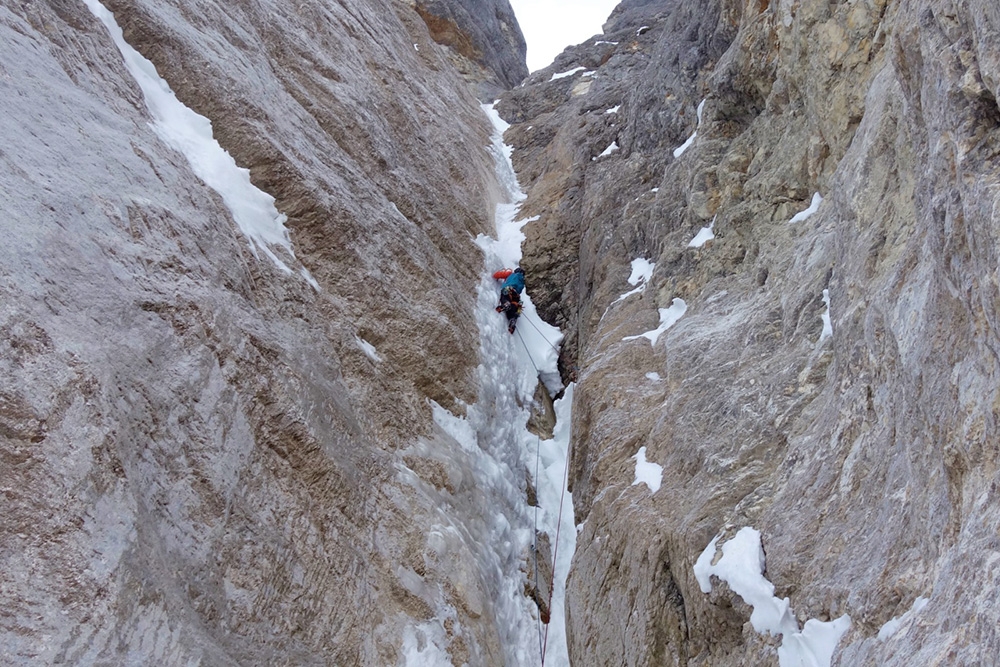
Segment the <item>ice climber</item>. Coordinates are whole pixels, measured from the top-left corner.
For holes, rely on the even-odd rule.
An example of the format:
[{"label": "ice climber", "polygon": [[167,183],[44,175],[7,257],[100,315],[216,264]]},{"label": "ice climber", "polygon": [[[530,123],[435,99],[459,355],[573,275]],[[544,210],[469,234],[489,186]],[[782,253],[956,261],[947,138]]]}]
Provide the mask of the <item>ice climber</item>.
[{"label": "ice climber", "polygon": [[498,278],[505,278],[500,294],[499,303],[495,311],[505,313],[508,321],[508,330],[511,335],[515,332],[517,319],[521,312],[520,296],[525,286],[524,271],[519,267],[510,272],[506,271],[499,271],[494,275]]}]

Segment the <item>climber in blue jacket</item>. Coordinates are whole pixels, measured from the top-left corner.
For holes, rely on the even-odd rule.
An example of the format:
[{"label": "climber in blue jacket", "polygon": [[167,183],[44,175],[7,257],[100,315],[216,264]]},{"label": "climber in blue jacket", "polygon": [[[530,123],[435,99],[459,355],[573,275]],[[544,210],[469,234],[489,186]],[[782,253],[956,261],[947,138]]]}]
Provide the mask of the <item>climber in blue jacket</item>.
[{"label": "climber in blue jacket", "polygon": [[[496,312],[502,312],[506,315],[508,322],[508,330],[510,334],[514,334],[517,319],[521,312],[520,295],[525,286],[524,271],[519,267],[511,272],[506,278],[501,288],[499,304],[496,308]],[[505,273],[505,271],[493,275]]]}]

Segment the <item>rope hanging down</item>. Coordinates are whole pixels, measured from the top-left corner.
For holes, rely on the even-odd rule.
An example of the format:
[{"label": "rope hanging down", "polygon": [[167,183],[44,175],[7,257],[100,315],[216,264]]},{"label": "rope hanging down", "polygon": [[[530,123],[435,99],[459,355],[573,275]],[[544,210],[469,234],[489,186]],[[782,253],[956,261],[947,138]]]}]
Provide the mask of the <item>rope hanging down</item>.
[{"label": "rope hanging down", "polygon": [[[569,460],[567,452],[555,532],[547,601],[543,600],[547,604],[550,616],[552,611],[552,601],[554,593],[554,586],[564,503],[567,488]],[[539,582],[538,578],[537,523],[537,514],[540,500],[538,488],[539,484],[540,435],[536,434],[536,465],[535,473],[536,495],[534,530],[535,588],[538,592]],[[549,623],[545,623],[544,634],[539,627],[540,637],[540,657],[541,667],[544,667],[547,648],[549,629]],[[516,332],[535,371],[540,377],[540,372],[538,367],[531,356],[530,351],[519,330]],[[558,353],[558,348],[553,347]]]},{"label": "rope hanging down", "polygon": [[539,334],[546,343],[554,350],[558,353],[560,352],[559,348],[554,344],[546,338],[546,337],[539,327],[532,322],[532,320],[526,317],[522,313],[522,316]]}]

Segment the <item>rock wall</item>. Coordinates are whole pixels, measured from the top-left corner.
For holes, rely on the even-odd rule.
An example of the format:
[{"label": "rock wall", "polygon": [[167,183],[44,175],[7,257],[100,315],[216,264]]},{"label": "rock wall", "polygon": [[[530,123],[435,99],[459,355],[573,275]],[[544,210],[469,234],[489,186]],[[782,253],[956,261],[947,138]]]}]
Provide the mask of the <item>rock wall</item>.
[{"label": "rock wall", "polygon": [[[257,259],[220,198],[155,134],[141,92],[106,30],[80,1],[0,4],[0,175],[5,243],[0,250],[0,448],[2,607],[0,654],[4,664],[397,664],[408,644],[427,643],[411,629],[448,607],[446,644],[457,663],[498,664],[502,653],[486,591],[466,542],[441,539],[430,549],[427,527],[440,520],[437,503],[422,487],[446,489],[457,498],[475,491],[440,464],[458,445],[431,422],[431,400],[457,413],[477,396],[478,334],[471,316],[483,260],[472,238],[490,228],[499,189],[487,147],[491,130],[474,97],[415,11],[403,3],[372,0],[284,2],[108,1],[129,42],[150,60],[184,103],[211,120],[215,136],[286,216],[296,258],[281,256],[296,272],[286,275],[262,254]],[[317,291],[297,271],[303,266],[316,279]]]},{"label": "rock wall", "polygon": [[[705,596],[691,567],[713,537],[750,525],[762,531],[768,577],[802,621],[850,615],[853,622],[832,661],[841,665],[990,664],[1000,647],[995,599],[1000,559],[998,485],[998,344],[997,203],[1000,199],[997,9],[991,2],[864,1],[684,2],[625,0],[598,36],[568,51],[502,99],[501,113],[514,124],[506,136],[527,197],[522,214],[541,217],[526,227],[527,286],[540,310],[569,332],[563,374],[576,379],[571,483],[580,531],[568,593],[570,656],[576,664],[777,665],[776,639],[759,636],[747,622],[750,609],[724,586]],[[658,312],[683,298],[688,311],[655,342],[622,339],[658,328]],[[646,291],[626,298],[631,261],[640,257],[657,263]],[[662,487],[654,493],[635,481],[635,453],[663,466]],[[930,601],[888,638],[876,637],[886,622],[907,612],[919,596]],[[816,193],[824,197],[814,216],[790,223]],[[715,237],[699,248],[688,245],[704,227]],[[823,331],[827,291],[832,337]]]},{"label": "rock wall", "polygon": [[525,61],[526,44],[508,0],[409,0],[427,24],[432,38],[437,42],[448,47],[450,59],[464,78],[476,85],[479,97],[485,102],[493,102],[500,93],[517,85],[529,74]]}]

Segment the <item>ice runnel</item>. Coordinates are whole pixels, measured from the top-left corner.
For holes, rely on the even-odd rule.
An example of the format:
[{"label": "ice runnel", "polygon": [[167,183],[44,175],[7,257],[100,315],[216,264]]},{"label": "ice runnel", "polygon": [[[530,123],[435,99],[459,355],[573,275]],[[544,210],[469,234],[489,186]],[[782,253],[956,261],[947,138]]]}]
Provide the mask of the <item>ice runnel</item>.
[{"label": "ice runnel", "polygon": [[[507,191],[507,201],[496,208],[496,238],[480,237],[477,242],[485,253],[486,266],[478,291],[476,317],[481,339],[480,394],[477,405],[469,414],[484,455],[500,463],[500,468],[512,476],[502,482],[497,481],[493,489],[509,513],[507,521],[499,520],[495,524],[511,523],[510,537],[498,534],[495,539],[515,538],[521,541],[509,553],[513,560],[501,563],[496,586],[505,594],[497,597],[497,623],[504,637],[507,665],[532,665],[541,663],[537,607],[524,596],[525,575],[522,568],[533,568],[533,562],[523,562],[524,554],[530,554],[535,523],[555,548],[557,533],[559,540],[544,664],[556,667],[569,664],[566,644],[563,594],[569,563],[576,545],[571,495],[565,492],[572,385],[556,404],[557,424],[552,440],[543,440],[526,430],[531,404],[540,378],[553,395],[562,388],[557,368],[558,346],[563,337],[559,330],[540,320],[530,299],[531,275],[527,276],[523,312],[514,336],[507,332],[504,318],[494,311],[499,289],[491,274],[496,268],[517,266],[521,259],[522,227],[529,221],[516,219],[520,202],[524,199],[510,161],[511,149],[503,144],[502,135],[507,126],[492,106],[484,105],[483,109],[495,127],[492,149],[496,162],[498,179]],[[537,511],[526,504],[524,469],[535,477],[537,462],[538,479],[534,479],[539,506]]]}]

